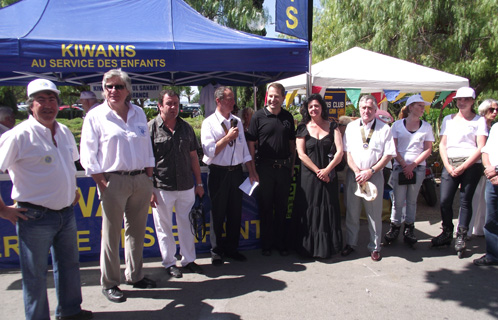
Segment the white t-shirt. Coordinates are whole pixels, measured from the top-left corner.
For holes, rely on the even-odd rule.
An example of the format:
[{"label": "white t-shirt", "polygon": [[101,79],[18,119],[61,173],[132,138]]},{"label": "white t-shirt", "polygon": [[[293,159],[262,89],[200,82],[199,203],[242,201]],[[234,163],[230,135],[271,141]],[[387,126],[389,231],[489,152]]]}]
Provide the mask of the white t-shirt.
[{"label": "white t-shirt", "polygon": [[489,160],[492,166],[497,166],[498,164],[498,147],[497,149],[498,143],[498,127],[495,123],[491,128],[488,139],[485,146],[482,149],[482,153],[487,153],[489,156]]},{"label": "white t-shirt", "polygon": [[[394,139],[397,139],[397,151],[407,163],[413,163],[416,159],[424,150],[424,143],[427,141],[435,141],[433,134],[431,125],[425,121],[422,121],[422,124],[416,132],[412,133],[407,130],[404,124],[404,120],[398,120],[392,125],[391,131]],[[425,159],[420,165],[426,165]],[[394,164],[400,164],[396,159]]]},{"label": "white t-shirt", "polygon": [[[396,156],[396,152],[393,138],[389,126],[380,120],[376,120],[376,127],[366,150],[363,146],[363,141],[360,128],[360,118],[347,125],[343,140],[344,152],[350,152],[353,159],[358,168],[361,170],[369,169],[379,161],[383,156],[387,155]],[[373,120],[364,127],[366,137],[368,136],[370,128],[373,124]]]},{"label": "white t-shirt", "polygon": [[0,141],[0,170],[4,171],[8,169],[13,185],[11,196],[12,200],[27,202],[54,210],[59,210],[68,206],[74,201],[76,189],[76,169],[74,163],[79,157],[74,137],[70,130],[64,125],[56,122],[54,138],[58,146],[53,143],[51,130],[39,123],[32,115],[28,119],[1,136]]},{"label": "white t-shirt", "polygon": [[[478,115],[475,116],[472,120],[468,121],[462,118],[454,119],[452,115],[447,115],[443,120],[440,132],[440,136],[446,135],[446,145],[448,158],[469,157],[477,148],[477,136],[488,136],[488,131],[485,118]],[[481,163],[480,159],[475,163]]]}]

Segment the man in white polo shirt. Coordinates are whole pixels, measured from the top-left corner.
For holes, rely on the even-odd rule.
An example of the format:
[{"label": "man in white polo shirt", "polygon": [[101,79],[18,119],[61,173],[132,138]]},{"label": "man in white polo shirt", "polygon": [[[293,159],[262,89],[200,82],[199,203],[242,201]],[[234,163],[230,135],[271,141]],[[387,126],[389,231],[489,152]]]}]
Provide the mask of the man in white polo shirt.
[{"label": "man in white polo shirt", "polygon": [[79,257],[76,233],[77,231],[73,208],[79,197],[75,180],[76,169],[74,163],[79,157],[74,137],[67,127],[55,121],[60,102],[59,91],[52,82],[44,79],[36,79],[29,84],[27,90],[30,115],[28,119],[0,137],[0,170],[8,170],[13,185],[11,198],[17,201],[17,209],[13,206],[7,206],[0,198],[0,217],[15,223],[19,240],[19,256],[21,266],[26,319],[50,319],[46,282],[48,254],[50,249],[52,257],[54,280],[58,302],[55,312],[56,319],[93,319],[92,312],[81,309],[82,300],[79,267]]}]

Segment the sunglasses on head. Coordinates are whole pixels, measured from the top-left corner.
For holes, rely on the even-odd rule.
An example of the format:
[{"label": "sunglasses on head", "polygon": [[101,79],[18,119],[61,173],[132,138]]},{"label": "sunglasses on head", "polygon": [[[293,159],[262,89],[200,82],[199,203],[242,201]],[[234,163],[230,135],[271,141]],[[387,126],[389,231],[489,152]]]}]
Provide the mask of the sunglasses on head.
[{"label": "sunglasses on head", "polygon": [[126,87],[123,85],[107,85],[106,83],[105,87],[107,90],[111,90],[113,89],[118,90],[122,90]]}]

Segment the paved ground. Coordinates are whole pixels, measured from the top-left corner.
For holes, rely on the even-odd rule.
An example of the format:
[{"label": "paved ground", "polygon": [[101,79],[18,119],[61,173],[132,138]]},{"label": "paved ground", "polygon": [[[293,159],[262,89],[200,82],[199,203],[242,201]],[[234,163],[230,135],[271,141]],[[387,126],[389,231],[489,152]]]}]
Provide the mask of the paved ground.
[{"label": "paved ground", "polygon": [[[322,261],[303,260],[294,254],[281,258],[277,253],[270,257],[263,257],[258,250],[244,252],[248,257],[247,263],[231,262],[221,267],[211,266],[208,256],[202,255],[197,262],[205,267],[206,275],[186,274],[180,279],[173,279],[166,275],[158,259],[148,260],[145,265],[147,275],[158,282],[158,288],[150,290],[136,290],[126,284],[121,286],[128,296],[127,302],[119,304],[108,302],[100,292],[98,263],[86,263],[81,266],[83,286],[83,308],[94,311],[95,319],[148,319],[334,319],[498,319],[498,267],[475,267],[471,260],[481,256],[485,250],[484,238],[473,238],[468,244],[470,249],[464,259],[458,259],[453,248],[430,248],[430,238],[440,232],[440,220],[437,208],[428,208],[420,200],[416,234],[420,240],[415,249],[410,248],[401,241],[383,248],[383,261],[372,262],[366,248],[368,231],[366,223],[362,223],[360,242],[356,252],[346,258],[338,256]],[[23,319],[23,307],[20,270],[0,270],[0,296],[1,306],[0,319]],[[53,282],[49,281],[49,297],[52,313],[56,302]],[[389,227],[385,222],[384,231]]]}]

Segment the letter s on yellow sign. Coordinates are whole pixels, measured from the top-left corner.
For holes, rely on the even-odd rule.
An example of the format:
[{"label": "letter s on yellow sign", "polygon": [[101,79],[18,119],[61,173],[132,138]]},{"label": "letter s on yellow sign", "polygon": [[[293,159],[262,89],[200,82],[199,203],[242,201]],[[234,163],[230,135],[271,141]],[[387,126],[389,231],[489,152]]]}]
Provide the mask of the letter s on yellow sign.
[{"label": "letter s on yellow sign", "polygon": [[289,22],[289,20],[286,20],[286,24],[289,29],[295,29],[298,25],[298,19],[294,16],[292,14],[296,15],[298,12],[298,11],[295,7],[289,6],[286,11],[287,16],[291,21],[292,19],[292,23]]}]

